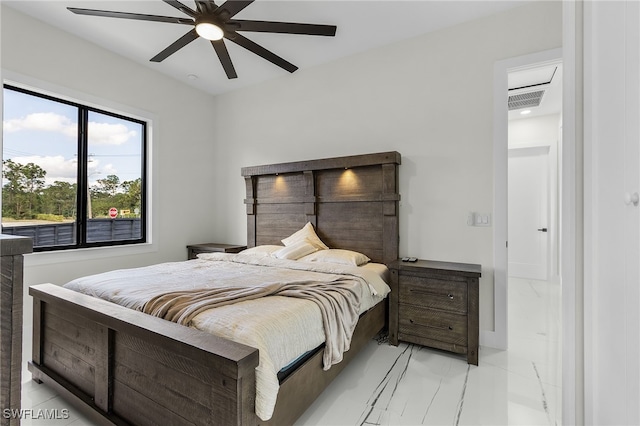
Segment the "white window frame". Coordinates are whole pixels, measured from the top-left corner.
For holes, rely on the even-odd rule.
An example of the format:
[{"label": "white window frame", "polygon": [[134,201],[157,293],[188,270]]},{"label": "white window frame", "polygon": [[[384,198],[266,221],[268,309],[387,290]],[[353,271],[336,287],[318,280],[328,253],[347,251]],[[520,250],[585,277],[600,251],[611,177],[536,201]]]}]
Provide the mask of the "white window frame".
[{"label": "white window frame", "polygon": [[158,126],[158,118],[152,113],[127,105],[121,104],[112,100],[105,99],[23,75],[2,69],[1,73],[4,84],[75,103],[81,104],[108,112],[127,116],[145,122],[147,127],[146,164],[146,242],[130,244],[36,252],[29,255],[29,265],[44,265],[134,255],[158,252],[157,235],[157,214],[154,208],[154,201],[157,196],[155,167],[156,155],[154,147],[158,139],[155,130]]}]

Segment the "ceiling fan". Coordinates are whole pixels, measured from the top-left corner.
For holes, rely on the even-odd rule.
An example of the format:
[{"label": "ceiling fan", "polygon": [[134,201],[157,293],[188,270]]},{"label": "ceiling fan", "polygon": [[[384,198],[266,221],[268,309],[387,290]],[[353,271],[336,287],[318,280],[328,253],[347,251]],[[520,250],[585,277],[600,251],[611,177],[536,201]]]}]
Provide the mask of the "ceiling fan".
[{"label": "ceiling fan", "polygon": [[68,7],[68,10],[76,14],[171,23],[193,26],[191,30],[177,40],[155,56],[149,61],[160,62],[199,37],[210,40],[226,74],[229,79],[238,78],[224,41],[225,38],[282,68],[292,73],[299,68],[289,62],[240,34],[239,31],[313,35],[322,36],[335,36],[336,26],[331,25],[232,19],[237,14],[256,0],[228,0],[218,7],[213,0],[195,0],[196,10],[174,0],[162,0],[190,17],[185,18],[77,8]]}]

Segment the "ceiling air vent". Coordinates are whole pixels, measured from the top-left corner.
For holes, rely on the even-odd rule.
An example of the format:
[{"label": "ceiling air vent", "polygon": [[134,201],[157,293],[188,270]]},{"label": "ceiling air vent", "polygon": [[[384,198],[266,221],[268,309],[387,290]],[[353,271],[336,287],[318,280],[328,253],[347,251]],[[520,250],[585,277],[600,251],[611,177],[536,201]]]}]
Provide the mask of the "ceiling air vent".
[{"label": "ceiling air vent", "polygon": [[535,107],[539,106],[543,96],[546,90],[539,90],[530,92],[516,94],[508,96],[508,110],[514,110],[524,108],[528,108]]}]

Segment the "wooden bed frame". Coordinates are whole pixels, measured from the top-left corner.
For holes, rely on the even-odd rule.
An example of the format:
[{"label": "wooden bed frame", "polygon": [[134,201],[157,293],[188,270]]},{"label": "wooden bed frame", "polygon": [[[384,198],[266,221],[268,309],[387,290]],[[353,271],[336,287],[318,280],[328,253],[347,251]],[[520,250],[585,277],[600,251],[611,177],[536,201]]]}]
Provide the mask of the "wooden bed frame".
[{"label": "wooden bed frame", "polygon": [[[28,365],[35,381],[48,383],[98,424],[137,425],[255,425],[259,424],[288,425],[295,421],[369,340],[385,326],[387,303],[381,303],[361,316],[352,340],[351,348],[344,356],[344,360],[327,371],[322,370],[322,350],[318,351],[282,381],[273,417],[269,422],[263,422],[255,414],[255,370],[259,350],[50,284],[41,284],[29,288],[34,300],[33,319],[33,359]],[[246,193],[248,246],[277,243],[311,221],[320,237],[329,247],[350,249],[365,253],[375,262],[388,263],[398,258],[398,169],[401,159],[398,152],[381,153],[242,168],[246,184]]]}]

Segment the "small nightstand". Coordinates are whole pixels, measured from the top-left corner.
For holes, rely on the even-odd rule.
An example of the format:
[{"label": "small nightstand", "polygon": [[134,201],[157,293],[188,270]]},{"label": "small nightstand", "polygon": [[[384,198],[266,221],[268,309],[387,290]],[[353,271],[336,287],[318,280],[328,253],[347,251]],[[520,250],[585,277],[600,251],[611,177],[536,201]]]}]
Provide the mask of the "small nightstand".
[{"label": "small nightstand", "polygon": [[196,244],[187,246],[188,252],[188,259],[195,259],[199,253],[219,252],[228,253],[237,253],[247,248],[247,246],[242,245],[238,245],[215,243],[205,243],[203,244]]},{"label": "small nightstand", "polygon": [[478,318],[480,265],[420,260],[411,263],[398,260],[388,265],[391,272],[391,290],[389,302],[389,337],[391,345],[397,345],[399,341],[414,343],[466,355],[468,364],[478,365],[479,316]]}]

